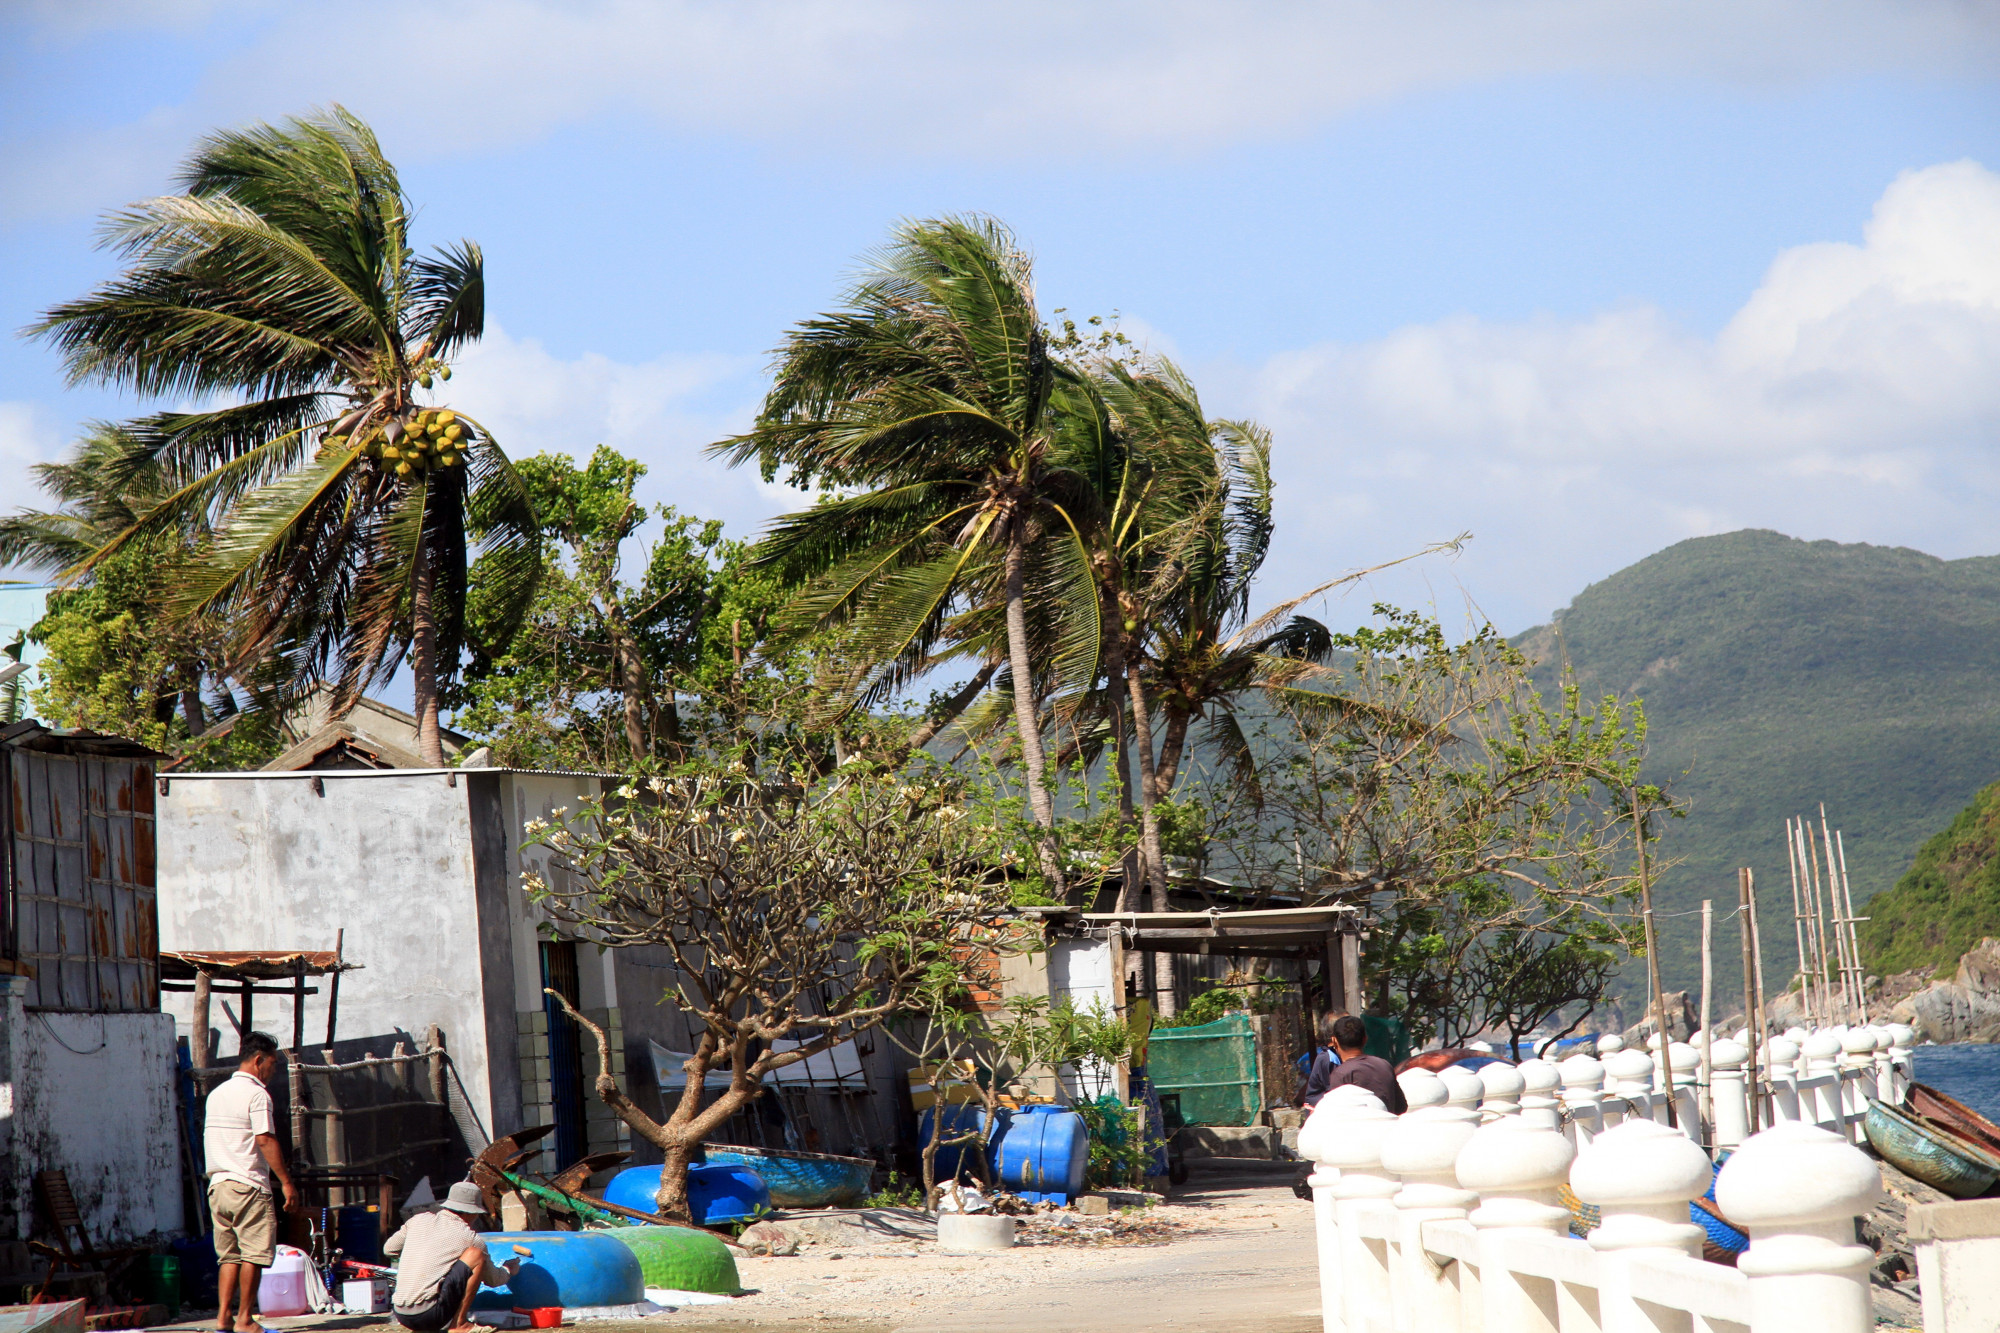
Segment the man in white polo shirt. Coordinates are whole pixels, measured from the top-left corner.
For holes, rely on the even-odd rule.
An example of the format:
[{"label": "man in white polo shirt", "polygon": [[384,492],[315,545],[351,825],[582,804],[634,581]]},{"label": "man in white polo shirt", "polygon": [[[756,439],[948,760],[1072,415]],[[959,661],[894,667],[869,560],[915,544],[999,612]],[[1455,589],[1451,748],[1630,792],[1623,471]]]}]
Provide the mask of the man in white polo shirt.
[{"label": "man in white polo shirt", "polygon": [[277,1223],[272,1191],[273,1176],[282,1186],[286,1211],[299,1212],[301,1200],[286,1168],[274,1128],[273,1104],[266,1085],[279,1066],[276,1041],[262,1032],[251,1032],[243,1039],[237,1071],[206,1098],[204,1149],[215,1250],[219,1266],[217,1329],[222,1333],[258,1333],[254,1307],[260,1272],[273,1262]]}]

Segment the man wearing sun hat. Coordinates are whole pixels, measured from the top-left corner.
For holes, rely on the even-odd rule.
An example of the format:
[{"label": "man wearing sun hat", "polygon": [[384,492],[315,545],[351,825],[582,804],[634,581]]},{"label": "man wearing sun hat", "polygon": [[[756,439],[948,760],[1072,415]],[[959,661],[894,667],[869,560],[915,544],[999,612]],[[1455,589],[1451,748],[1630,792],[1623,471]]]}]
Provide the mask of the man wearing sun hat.
[{"label": "man wearing sun hat", "polygon": [[424,1333],[461,1333],[478,1328],[469,1319],[472,1303],[480,1287],[508,1284],[519,1265],[519,1259],[509,1260],[504,1268],[493,1266],[485,1246],[465,1219],[486,1215],[481,1189],[470,1180],[454,1184],[436,1211],[415,1215],[382,1245],[385,1256],[396,1257],[398,1274],[391,1302],[395,1320],[406,1328]]}]

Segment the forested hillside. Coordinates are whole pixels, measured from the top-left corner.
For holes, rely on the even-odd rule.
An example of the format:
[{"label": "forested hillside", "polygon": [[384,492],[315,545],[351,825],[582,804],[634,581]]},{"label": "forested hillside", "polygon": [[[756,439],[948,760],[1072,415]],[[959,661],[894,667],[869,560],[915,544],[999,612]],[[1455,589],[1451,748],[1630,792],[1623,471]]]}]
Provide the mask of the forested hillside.
[{"label": "forested hillside", "polygon": [[1970,805],[1922,845],[1909,869],[1892,888],[1872,900],[1867,911],[1871,919],[1861,926],[1862,953],[1872,969],[1883,974],[1928,967],[1947,973],[1985,937],[2000,935],[2000,782],[1982,789]]},{"label": "forested hillside", "polygon": [[[1843,830],[1857,904],[1886,889],[1907,871],[1918,848],[2000,774],[2000,557],[1943,560],[1907,549],[1796,540],[1769,531],[1744,531],[1680,542],[1584,590],[1556,620],[1518,637],[1549,680],[1567,659],[1589,695],[1610,691],[1643,696],[1650,725],[1650,774],[1686,798],[1689,814],[1665,835],[1665,853],[1681,861],[1659,881],[1659,911],[1687,914],[1712,897],[1720,917],[1734,908],[1736,867],[1756,870],[1769,986],[1790,978],[1795,962],[1783,819],[1825,804],[1830,822]],[[1662,958],[1669,987],[1698,984],[1698,916],[1663,917]],[[1717,929],[1724,994],[1736,986],[1736,938],[1732,919]],[[1952,937],[2000,932],[1997,919],[1954,926]]]}]

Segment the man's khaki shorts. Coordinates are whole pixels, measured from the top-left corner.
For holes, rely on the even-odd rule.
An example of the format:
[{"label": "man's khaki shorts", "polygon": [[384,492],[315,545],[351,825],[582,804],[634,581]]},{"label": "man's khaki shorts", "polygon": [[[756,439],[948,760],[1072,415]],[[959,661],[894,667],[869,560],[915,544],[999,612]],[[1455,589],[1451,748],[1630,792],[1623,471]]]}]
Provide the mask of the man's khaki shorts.
[{"label": "man's khaki shorts", "polygon": [[234,1180],[218,1178],[211,1183],[209,1201],[213,1224],[214,1246],[218,1263],[245,1263],[261,1268],[273,1263],[277,1223],[276,1205],[272,1195]]}]

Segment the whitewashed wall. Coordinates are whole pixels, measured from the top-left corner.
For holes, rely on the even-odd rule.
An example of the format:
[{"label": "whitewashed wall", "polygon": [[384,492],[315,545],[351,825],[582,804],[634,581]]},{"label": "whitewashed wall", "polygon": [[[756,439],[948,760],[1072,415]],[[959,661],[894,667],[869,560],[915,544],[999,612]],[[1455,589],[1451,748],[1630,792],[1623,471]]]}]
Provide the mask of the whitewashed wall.
[{"label": "whitewashed wall", "polygon": [[93,1241],[103,1246],[179,1233],[184,1215],[179,1131],[174,1102],[174,1028],[172,1018],[158,1013],[104,1015],[24,1012],[24,979],[0,975],[0,1235],[27,1236],[33,1224],[32,1176],[43,1169],[65,1170]]}]

